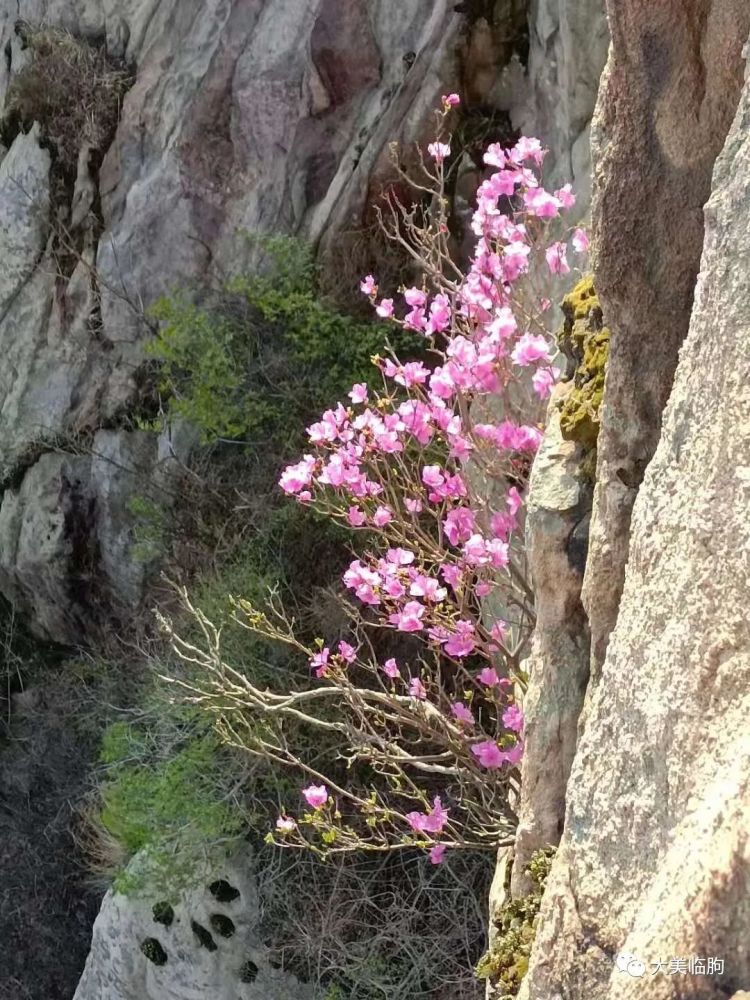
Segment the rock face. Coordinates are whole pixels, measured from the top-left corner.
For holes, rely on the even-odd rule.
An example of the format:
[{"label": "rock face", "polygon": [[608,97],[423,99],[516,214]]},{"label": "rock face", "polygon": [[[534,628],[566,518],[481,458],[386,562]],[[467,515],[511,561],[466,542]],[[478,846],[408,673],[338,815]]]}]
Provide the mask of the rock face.
[{"label": "rock face", "polygon": [[548,187],[554,188],[572,182],[579,198],[574,213],[566,216],[566,221],[586,217],[590,208],[591,186],[590,128],[601,76],[607,57],[609,33],[603,0],[587,0],[555,2],[548,0],[531,0],[529,12],[529,56],[525,87],[517,83],[512,86],[511,113],[515,126],[525,134],[540,135],[552,152],[552,158],[546,163]]},{"label": "rock face", "polygon": [[[240,271],[253,263],[237,230],[308,233],[313,239],[357,222],[389,141],[419,139],[441,90],[455,81],[458,38],[467,25],[446,0],[411,0],[399,5],[361,0],[287,0],[273,4],[259,0],[130,0],[126,3],[1,0],[0,45],[7,54],[0,71],[0,103],[29,59],[17,29],[17,19],[65,28],[86,44],[101,45],[133,71],[133,83],[124,99],[116,135],[108,148],[89,149],[82,134],[76,183],[62,189],[45,143],[44,123],[16,135],[0,164],[0,351],[4,360],[0,376],[0,588],[46,637],[80,642],[92,626],[85,586],[94,582],[103,603],[125,616],[138,605],[144,574],[128,552],[133,526],[126,502],[164,469],[165,442],[148,448],[131,424],[143,402],[142,348],[152,329],[144,311],[156,298],[207,274]],[[73,262],[60,266],[61,230],[74,244]]]},{"label": "rock face", "polygon": [[222,1000],[312,1000],[312,991],[294,977],[275,968],[257,930],[260,917],[258,894],[252,874],[251,858],[236,858],[226,869],[206,876],[204,883],[186,893],[178,905],[159,904],[108,893],[95,924],[91,952],[73,1000]]},{"label": "rock face", "polygon": [[595,168],[593,208],[596,284],[611,333],[611,339],[591,533],[591,546],[584,587],[584,601],[592,632],[592,672],[596,680],[617,613],[627,559],[631,508],[659,438],[662,413],[672,384],[679,348],[687,332],[703,237],[702,209],[710,192],[711,172],[736,110],[742,81],[741,50],[750,30],[750,8],[744,0],[698,0],[687,7],[679,0],[653,5],[637,0],[612,0],[608,5],[612,44],[592,132]]},{"label": "rock face", "polygon": [[589,648],[587,624],[580,599],[592,488],[582,473],[583,445],[563,439],[560,429],[560,406],[573,387],[571,382],[558,384],[550,401],[545,437],[533,465],[527,509],[526,535],[530,574],[535,596],[537,618],[530,656],[524,664],[530,679],[524,700],[525,744],[512,887],[513,896],[524,894],[529,888],[524,870],[535,850],[559,843],[565,807],[565,790],[576,747],[577,727],[589,674]]},{"label": "rock face", "polygon": [[[750,742],[747,725],[750,702],[750,632],[746,606],[750,577],[750,533],[746,516],[750,499],[750,179],[750,80],[713,175],[712,193],[705,210],[705,241],[689,331],[682,348],[658,446],[634,503],[628,561],[620,608],[570,777],[565,832],[545,897],[526,990],[534,1000],[605,1000],[729,997],[750,986],[748,887],[750,883]],[[618,952],[637,958],[629,973],[615,967]],[[690,958],[704,960],[705,974],[691,974]],[[624,417],[609,399],[610,423]],[[670,960],[685,959],[684,967],[669,975]],[[668,73],[659,93],[670,93]],[[722,54],[733,50],[726,40]]]},{"label": "rock face", "polygon": [[[459,87],[467,97],[467,110],[482,119],[510,112],[516,126],[531,129],[551,146],[550,163],[555,179],[574,179],[581,192],[580,213],[588,208],[587,128],[606,39],[601,0],[559,6],[546,0],[532,4],[527,74],[517,60],[514,33],[523,29],[526,9],[516,0],[470,2],[462,15],[449,0],[408,0],[395,6],[385,0],[126,0],[0,0],[0,45],[7,56],[0,68],[0,103],[33,57],[24,47],[18,20],[67,29],[86,44],[99,46],[133,74],[114,137],[98,149],[81,133],[77,175],[61,188],[41,122],[27,134],[4,130],[10,149],[0,161],[0,244],[5,268],[0,284],[0,351],[5,361],[0,377],[0,587],[41,633],[65,641],[80,641],[91,627],[82,602],[71,595],[70,580],[93,579],[122,619],[137,606],[144,576],[139,566],[127,566],[128,499],[152,473],[131,423],[148,401],[142,366],[143,344],[153,330],[145,311],[158,297],[197,279],[252,268],[255,256],[237,231],[299,232],[319,243],[322,254],[341,252],[341,234],[363,227],[363,209],[390,179],[388,143],[423,141],[429,133],[431,112],[442,91]],[[130,481],[118,501],[98,477],[107,462],[81,462],[103,430],[118,437],[107,445],[125,459]],[[85,526],[90,545],[84,560],[68,538],[70,519]],[[73,258],[60,267],[60,231],[74,246]],[[118,544],[110,549],[112,518],[118,522]],[[566,95],[563,103],[546,95],[552,86]],[[42,456],[52,451],[57,459],[34,468]],[[35,503],[40,485],[46,498],[43,507]],[[67,488],[73,466],[76,493]]]}]

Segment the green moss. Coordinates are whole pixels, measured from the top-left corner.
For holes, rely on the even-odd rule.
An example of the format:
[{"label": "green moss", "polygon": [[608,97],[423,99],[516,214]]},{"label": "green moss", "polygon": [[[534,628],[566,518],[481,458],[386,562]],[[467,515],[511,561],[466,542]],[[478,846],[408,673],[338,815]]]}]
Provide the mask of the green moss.
[{"label": "green moss", "polygon": [[604,326],[601,307],[592,279],[589,275],[582,279],[563,300],[564,325],[558,337],[558,346],[567,359],[573,386],[561,404],[560,423],[563,438],[580,442],[588,452],[595,452],[600,423],[600,411],[603,398],[606,366],[609,352],[610,331]]},{"label": "green moss", "polygon": [[477,978],[490,980],[496,989],[495,1000],[512,1000],[517,994],[528,968],[531,951],[536,932],[538,915],[545,886],[555,852],[555,848],[547,848],[534,853],[525,871],[534,881],[534,889],[527,896],[507,901],[494,918],[497,934],[493,947],[480,960],[476,968]]},{"label": "green moss", "polygon": [[114,885],[119,892],[136,895],[146,887],[151,891],[159,889],[169,895],[192,878],[197,867],[216,845],[217,852],[226,850],[243,831],[243,816],[227,796],[227,784],[232,775],[231,759],[206,721],[185,710],[159,722],[170,731],[160,735],[144,724],[116,722],[105,731],[100,758],[106,769],[100,792],[102,804],[100,819],[103,826],[121,847],[127,860],[139,855],[137,865],[130,865],[116,875]]}]

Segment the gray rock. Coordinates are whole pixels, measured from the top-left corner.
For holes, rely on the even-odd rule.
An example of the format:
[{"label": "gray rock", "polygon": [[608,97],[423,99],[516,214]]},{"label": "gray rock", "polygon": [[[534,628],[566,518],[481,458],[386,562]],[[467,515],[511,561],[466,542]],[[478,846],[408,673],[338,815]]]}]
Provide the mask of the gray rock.
[{"label": "gray rock", "polygon": [[[73,1000],[252,1000],[312,1000],[311,989],[275,966],[259,934],[260,909],[250,856],[234,858],[223,870],[207,873],[174,905],[168,925],[153,918],[155,899],[108,893],[95,923],[91,951]],[[225,880],[238,894],[232,901],[222,902],[208,889],[215,880]]]},{"label": "gray rock", "polygon": [[594,233],[596,286],[611,335],[610,350],[599,441],[597,479],[584,598],[592,635],[592,674],[596,681],[616,618],[628,554],[629,525],[633,503],[660,436],[661,415],[670,392],[680,346],[687,332],[703,237],[702,209],[710,194],[711,170],[724,142],[739,100],[743,69],[740,52],[750,30],[750,8],[744,0],[714,0],[697,6],[687,17],[684,3],[674,0],[647,9],[637,0],[612,0],[608,4],[613,43],[593,126],[594,164]]},{"label": "gray rock", "polygon": [[[750,823],[750,631],[746,607],[750,581],[750,392],[750,86],[746,86],[737,115],[714,171],[712,193],[705,210],[705,241],[689,331],[682,348],[658,446],[634,503],[627,568],[619,611],[569,780],[565,833],[548,883],[527,988],[534,1000],[584,996],[596,1000],[657,1000],[730,996],[750,982],[748,884],[750,873],[747,833]],[[723,971],[705,975],[652,973],[652,963],[690,957],[723,959]],[[615,968],[616,953],[635,955],[647,966],[645,977],[634,977]]]},{"label": "gray rock", "polygon": [[530,677],[524,700],[525,742],[512,887],[514,898],[533,888],[524,870],[535,850],[557,844],[562,833],[566,786],[576,747],[578,722],[589,674],[589,648],[587,623],[580,600],[583,572],[580,558],[570,555],[575,532],[585,523],[591,504],[592,487],[582,473],[583,446],[561,438],[559,407],[573,383],[562,383],[556,387],[549,404],[545,438],[533,464],[527,509],[526,543],[537,617],[530,654],[524,665]]}]

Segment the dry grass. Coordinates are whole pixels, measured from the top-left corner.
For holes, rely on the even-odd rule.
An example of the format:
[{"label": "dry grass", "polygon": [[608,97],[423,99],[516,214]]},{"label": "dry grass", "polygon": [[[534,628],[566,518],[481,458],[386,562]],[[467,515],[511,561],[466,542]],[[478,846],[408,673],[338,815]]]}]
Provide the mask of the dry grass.
[{"label": "dry grass", "polygon": [[361,294],[359,286],[363,276],[373,274],[376,278],[383,295],[394,295],[400,286],[411,284],[414,277],[412,260],[401,247],[389,238],[378,221],[343,232],[326,248],[321,257],[319,279],[321,293],[339,309],[350,314],[372,319],[372,307],[367,298]]},{"label": "dry grass", "polygon": [[35,120],[41,124],[45,138],[51,143],[61,167],[75,175],[80,148],[87,146],[101,153],[105,152],[115,134],[124,95],[132,83],[132,75],[122,62],[111,59],[103,49],[89,44],[60,29],[34,26],[22,21],[17,28],[30,56],[28,63],[13,80],[7,93],[3,132],[12,135],[21,129],[28,130]]},{"label": "dry grass", "polygon": [[310,855],[262,852],[258,866],[264,934],[284,967],[295,971],[322,992],[335,983],[339,986],[329,994],[350,1000],[480,1000],[485,990],[474,977],[473,966],[486,945],[485,901],[492,872],[491,857],[459,852],[437,869],[415,851],[388,857],[366,858],[349,857],[322,862]]}]

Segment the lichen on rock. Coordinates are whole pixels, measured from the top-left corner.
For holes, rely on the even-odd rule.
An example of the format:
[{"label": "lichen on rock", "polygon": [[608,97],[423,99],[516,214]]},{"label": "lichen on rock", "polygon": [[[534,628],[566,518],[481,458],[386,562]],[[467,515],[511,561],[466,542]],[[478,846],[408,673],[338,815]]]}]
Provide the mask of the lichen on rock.
[{"label": "lichen on rock", "polygon": [[494,1000],[511,1000],[516,997],[522,981],[528,969],[531,950],[536,934],[537,920],[547,878],[555,852],[555,847],[548,847],[535,852],[525,869],[532,882],[532,891],[521,897],[507,900],[495,913],[493,919],[496,930],[496,935],[490,949],[480,960],[476,968],[477,978],[489,980],[492,986],[488,995]]},{"label": "lichen on rock", "polygon": [[605,373],[609,350],[610,331],[604,326],[602,310],[591,276],[585,276],[563,300],[561,307],[565,317],[563,326],[558,336],[558,345],[568,362],[568,378],[572,378],[574,386],[561,405],[560,426],[563,438],[580,442],[594,454],[600,426],[600,411],[604,393]]}]

